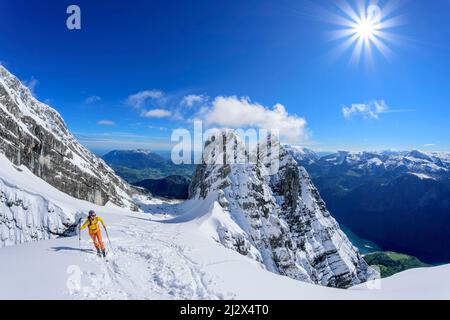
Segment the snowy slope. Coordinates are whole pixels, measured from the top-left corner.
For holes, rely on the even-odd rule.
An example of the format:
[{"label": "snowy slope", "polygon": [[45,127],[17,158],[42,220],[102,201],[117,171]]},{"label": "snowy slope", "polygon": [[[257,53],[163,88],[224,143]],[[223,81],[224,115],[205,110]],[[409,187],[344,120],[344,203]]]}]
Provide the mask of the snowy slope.
[{"label": "snowy slope", "polygon": [[[347,290],[333,289],[301,282],[266,271],[261,264],[224,247],[212,238],[217,223],[223,219],[223,215],[217,215],[217,202],[210,208],[204,206],[205,202],[193,200],[180,204],[167,204],[152,200],[147,202],[147,208],[150,212],[155,206],[156,220],[152,214],[137,213],[112,205],[101,207],[71,197],[59,191],[24,168],[19,172],[3,157],[1,161],[0,176],[6,184],[31,195],[39,193],[41,197],[62,209],[68,216],[94,208],[107,222],[114,251],[108,263],[94,256],[87,234],[83,234],[80,251],[77,237],[61,238],[29,243],[0,249],[0,299],[203,299],[220,299],[225,298],[248,299],[381,299],[430,298],[441,299],[450,298],[450,266],[431,269],[412,270],[381,281],[379,289],[371,290],[378,287],[363,285]],[[165,208],[175,218],[162,221],[158,215]],[[175,216],[184,211],[186,215]]]}]

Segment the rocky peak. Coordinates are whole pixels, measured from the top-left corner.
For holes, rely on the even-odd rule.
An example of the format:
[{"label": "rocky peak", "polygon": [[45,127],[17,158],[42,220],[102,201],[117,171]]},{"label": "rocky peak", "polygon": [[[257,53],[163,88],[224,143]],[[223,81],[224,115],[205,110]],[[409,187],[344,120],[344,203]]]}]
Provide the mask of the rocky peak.
[{"label": "rocky peak", "polygon": [[[190,199],[214,199],[220,206],[224,215],[231,218],[232,223],[222,223],[217,230],[221,244],[262,263],[268,270],[300,280],[324,285],[343,288],[366,281],[376,275],[374,271],[370,269],[331,216],[304,168],[299,166],[295,160],[277,140],[269,140],[259,144],[255,155],[245,151],[245,145],[232,131],[226,130],[219,133],[220,140],[217,136],[206,141],[204,155],[205,162],[197,167],[190,188]],[[238,162],[240,158],[251,159],[252,155],[256,162]]]},{"label": "rocky peak", "polygon": [[35,174],[58,189],[74,197],[102,205],[110,201],[120,206],[136,208],[131,199],[132,188],[115,174],[104,162],[80,144],[70,132],[60,114],[52,108],[34,98],[29,89],[7,70],[0,65],[0,151],[4,153],[8,159],[17,165],[25,165]]}]

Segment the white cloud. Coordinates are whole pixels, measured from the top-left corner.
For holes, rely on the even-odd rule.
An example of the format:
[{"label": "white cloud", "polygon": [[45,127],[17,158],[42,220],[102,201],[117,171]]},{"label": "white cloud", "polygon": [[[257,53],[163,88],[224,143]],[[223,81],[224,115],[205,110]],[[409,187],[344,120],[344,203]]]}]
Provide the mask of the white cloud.
[{"label": "white cloud", "polygon": [[148,102],[149,101],[161,99],[164,95],[163,91],[157,90],[146,90],[130,95],[125,102],[128,106],[138,109],[141,109],[145,107]]},{"label": "white cloud", "polygon": [[151,110],[147,110],[142,112],[142,116],[152,118],[165,118],[171,116],[172,113],[168,110],[162,109],[155,109]]},{"label": "white cloud", "polygon": [[379,119],[379,115],[381,114],[390,112],[389,108],[383,99],[379,101],[373,101],[367,104],[353,104],[349,107],[343,107],[342,110],[344,117],[348,120],[355,116],[361,116],[365,119]]},{"label": "white cloud", "polygon": [[97,122],[97,125],[106,126],[115,126],[115,122],[111,120],[108,120],[104,119],[106,120],[101,120]]},{"label": "white cloud", "polygon": [[86,98],[84,102],[86,103],[84,104],[93,104],[97,102],[99,102],[103,99],[101,97],[97,96],[91,96],[87,98]]},{"label": "white cloud", "polygon": [[184,96],[181,102],[181,105],[185,106],[190,107],[194,106],[195,104],[199,104],[205,101],[206,99],[206,97],[202,95],[199,95],[192,94]]},{"label": "white cloud", "polygon": [[276,104],[272,109],[270,109],[260,104],[251,102],[249,98],[239,98],[235,96],[226,97],[220,96],[215,98],[210,107],[205,107],[199,112],[198,117],[205,121],[205,125],[217,125],[230,128],[249,127],[268,129],[275,129],[279,130],[281,136],[292,143],[297,143],[307,138],[306,122],[304,118],[299,117],[295,115],[289,115],[284,106],[280,104]]}]

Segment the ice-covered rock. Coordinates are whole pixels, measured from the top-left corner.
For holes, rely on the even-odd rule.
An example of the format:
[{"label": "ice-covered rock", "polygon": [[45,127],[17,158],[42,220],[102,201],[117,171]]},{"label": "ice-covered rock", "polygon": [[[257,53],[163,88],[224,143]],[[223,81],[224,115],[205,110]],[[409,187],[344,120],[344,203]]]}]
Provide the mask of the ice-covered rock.
[{"label": "ice-covered rock", "polygon": [[10,184],[0,178],[0,248],[2,247],[34,241],[44,240],[54,238],[60,236],[67,236],[76,234],[77,225],[83,214],[80,212],[69,212],[39,194],[34,194]]}]

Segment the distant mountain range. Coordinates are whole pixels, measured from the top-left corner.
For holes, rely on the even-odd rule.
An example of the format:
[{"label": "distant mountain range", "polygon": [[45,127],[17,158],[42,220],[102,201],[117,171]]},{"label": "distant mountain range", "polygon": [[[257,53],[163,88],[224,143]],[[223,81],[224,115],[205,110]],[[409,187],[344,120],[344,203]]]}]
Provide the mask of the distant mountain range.
[{"label": "distant mountain range", "polygon": [[139,150],[117,150],[109,152],[102,157],[105,162],[114,169],[116,173],[128,182],[134,184],[141,181],[151,179],[163,179],[169,176],[178,176],[185,177],[190,179],[195,169],[195,165],[175,165],[169,158],[151,151],[149,150],[137,149]]},{"label": "distant mountain range", "polygon": [[359,236],[373,241],[385,250],[389,250],[411,254],[428,263],[450,262],[450,251],[448,245],[450,238],[450,154],[446,153],[413,151],[405,152],[388,151],[384,152],[339,152],[320,157],[312,151],[304,148],[288,147],[296,160],[307,169],[330,210],[339,222],[347,226]]},{"label": "distant mountain range", "polygon": [[149,150],[140,149],[136,150],[117,150],[109,152],[102,157],[105,162],[114,169],[118,175],[131,184],[148,190],[152,195],[172,199],[187,199],[190,181],[195,169],[195,165],[175,165],[170,158],[170,154],[157,153]]}]

